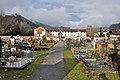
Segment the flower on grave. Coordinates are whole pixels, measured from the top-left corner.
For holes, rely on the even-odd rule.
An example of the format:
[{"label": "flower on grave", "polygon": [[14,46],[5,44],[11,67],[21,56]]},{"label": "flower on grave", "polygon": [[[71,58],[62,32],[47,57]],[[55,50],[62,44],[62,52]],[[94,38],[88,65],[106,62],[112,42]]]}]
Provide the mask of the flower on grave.
[{"label": "flower on grave", "polygon": [[6,53],[6,50],[4,50],[4,53]]}]

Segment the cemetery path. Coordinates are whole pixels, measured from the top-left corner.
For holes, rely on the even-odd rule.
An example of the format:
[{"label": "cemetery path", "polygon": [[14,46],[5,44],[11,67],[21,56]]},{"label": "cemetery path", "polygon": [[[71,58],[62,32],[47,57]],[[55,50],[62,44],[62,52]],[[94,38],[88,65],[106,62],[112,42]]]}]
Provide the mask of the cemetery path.
[{"label": "cemetery path", "polygon": [[46,57],[41,65],[38,70],[34,73],[33,74],[32,76],[27,79],[29,80],[66,80],[64,68],[63,54],[63,50],[64,48],[63,47],[64,43],[62,42],[58,42],[50,51],[48,55]]}]

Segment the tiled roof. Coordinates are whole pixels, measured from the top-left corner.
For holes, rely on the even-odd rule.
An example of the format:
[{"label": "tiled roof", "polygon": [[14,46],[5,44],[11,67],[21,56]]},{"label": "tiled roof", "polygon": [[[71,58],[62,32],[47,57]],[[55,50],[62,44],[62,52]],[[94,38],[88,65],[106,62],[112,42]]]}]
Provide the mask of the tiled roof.
[{"label": "tiled roof", "polygon": [[39,27],[35,29],[37,32],[37,34],[42,34],[42,30],[43,32],[45,28]]},{"label": "tiled roof", "polygon": [[51,30],[49,31],[53,31],[60,32],[58,31],[67,32],[86,32],[86,29],[69,29],[67,30]]},{"label": "tiled roof", "polygon": [[20,36],[20,38],[28,38],[33,36]]},{"label": "tiled roof", "polygon": [[120,29],[114,29],[109,31],[115,35],[120,35]]},{"label": "tiled roof", "polygon": [[51,36],[48,38],[60,38],[57,36]]},{"label": "tiled roof", "polygon": [[40,27],[36,28],[34,29],[36,30],[44,30],[46,28]]}]

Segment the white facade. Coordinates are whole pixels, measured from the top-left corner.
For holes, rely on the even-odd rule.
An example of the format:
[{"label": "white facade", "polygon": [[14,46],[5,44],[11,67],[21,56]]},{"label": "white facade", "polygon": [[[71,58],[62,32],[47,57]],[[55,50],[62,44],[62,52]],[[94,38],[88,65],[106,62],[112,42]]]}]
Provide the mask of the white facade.
[{"label": "white facade", "polygon": [[38,36],[37,32],[34,28],[34,36]]},{"label": "white facade", "polygon": [[47,40],[52,40],[59,41],[59,37],[48,37]]},{"label": "white facade", "polygon": [[72,32],[69,31],[51,31],[51,35],[54,36],[60,36],[58,34],[61,32],[62,33],[62,37],[86,37],[86,32],[76,31],[78,32],[70,31]]},{"label": "white facade", "polygon": [[34,36],[37,37],[42,37],[43,35],[47,35],[45,36],[50,37],[50,40],[52,37],[52,40],[58,40],[59,38],[63,38],[61,39],[65,38],[69,38],[82,37],[86,37],[86,31],[84,30],[75,29],[65,30],[49,30],[49,31],[44,28],[40,27],[39,27],[35,29],[34,30]]},{"label": "white facade", "polygon": [[36,36],[43,37],[41,36],[46,35],[46,29],[41,27],[37,27],[39,28],[34,29],[34,36]]},{"label": "white facade", "polygon": [[111,34],[110,37],[120,37],[120,35],[117,35]]},{"label": "white facade", "polygon": [[53,32],[50,32],[52,36],[58,36],[59,32],[51,31]]},{"label": "white facade", "polygon": [[[110,31],[105,31],[102,33],[106,36],[104,37],[107,37],[107,35],[109,32]],[[97,33],[100,35],[100,32]]]},{"label": "white facade", "polygon": [[81,37],[87,37],[86,34],[86,32],[81,32]]},{"label": "white facade", "polygon": [[115,30],[110,30],[111,34],[110,33],[110,37],[120,37],[120,29],[113,29]]}]

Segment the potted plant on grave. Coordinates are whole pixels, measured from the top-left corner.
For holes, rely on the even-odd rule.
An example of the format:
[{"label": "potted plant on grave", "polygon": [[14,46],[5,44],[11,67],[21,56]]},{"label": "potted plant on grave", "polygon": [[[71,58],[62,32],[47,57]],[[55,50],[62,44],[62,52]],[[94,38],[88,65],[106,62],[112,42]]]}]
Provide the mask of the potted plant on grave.
[{"label": "potted plant on grave", "polygon": [[10,57],[11,53],[12,52],[4,51],[2,55],[3,58],[7,58]]},{"label": "potted plant on grave", "polygon": [[18,57],[16,58],[20,58],[22,54],[20,49],[16,49],[18,50],[12,52],[12,55]]},{"label": "potted plant on grave", "polygon": [[94,51],[90,50],[92,51],[88,51],[86,57],[87,58],[93,58],[94,54]]}]

